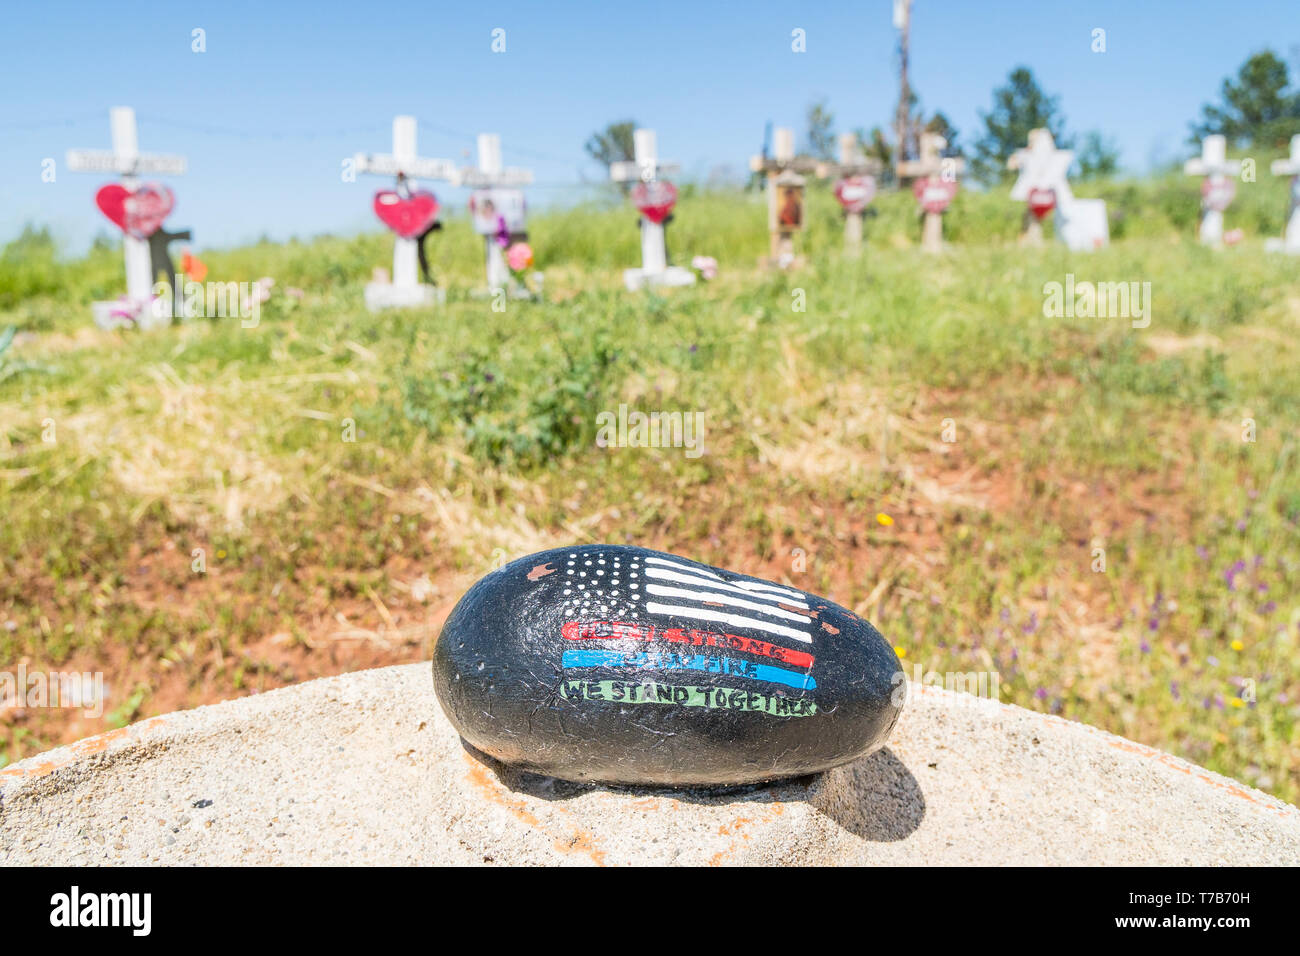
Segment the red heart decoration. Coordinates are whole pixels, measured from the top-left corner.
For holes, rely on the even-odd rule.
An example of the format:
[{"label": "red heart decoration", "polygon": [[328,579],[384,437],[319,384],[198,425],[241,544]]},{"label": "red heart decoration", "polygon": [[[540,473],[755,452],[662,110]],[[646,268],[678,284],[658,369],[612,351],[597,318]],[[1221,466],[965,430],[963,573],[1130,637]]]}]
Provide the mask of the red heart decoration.
[{"label": "red heart decoration", "polygon": [[634,203],[642,214],[653,223],[662,224],[677,202],[677,189],[673,184],[667,181],[656,180],[651,182],[638,182],[632,189],[631,196]]},{"label": "red heart decoration", "polygon": [[876,182],[873,176],[852,176],[838,180],[834,190],[835,196],[845,211],[853,213],[862,212],[872,200],[876,193]]},{"label": "red heart decoration", "polygon": [[959,189],[956,181],[946,181],[938,177],[933,176],[916,180],[913,186],[914,195],[924,211],[928,213],[943,213]]},{"label": "red heart decoration", "polygon": [[1054,190],[1048,189],[1034,188],[1029,191],[1027,199],[1029,208],[1032,213],[1038,220],[1042,220],[1056,205],[1056,199]]},{"label": "red heart decoration", "polygon": [[434,194],[426,190],[418,190],[405,197],[392,190],[381,190],[375,194],[373,208],[380,220],[400,237],[410,239],[421,236],[437,218],[439,204]]},{"label": "red heart decoration", "polygon": [[125,233],[141,239],[146,239],[158,230],[174,207],[174,196],[168,187],[154,183],[144,183],[132,192],[119,184],[111,184],[103,187],[96,193],[96,202],[101,211]]}]

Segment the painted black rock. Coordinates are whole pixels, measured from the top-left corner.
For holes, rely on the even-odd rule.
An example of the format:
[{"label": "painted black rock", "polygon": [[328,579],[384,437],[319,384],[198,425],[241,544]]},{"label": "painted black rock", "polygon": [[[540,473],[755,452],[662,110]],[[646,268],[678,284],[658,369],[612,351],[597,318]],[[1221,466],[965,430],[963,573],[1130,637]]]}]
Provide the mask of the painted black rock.
[{"label": "painted black rock", "polygon": [[436,693],[447,716],[468,744],[508,765],[569,780],[681,786],[738,785],[818,772],[865,755],[882,746],[902,707],[901,664],[877,629],[844,608],[802,591],[635,546],[590,545],[546,551],[516,561],[478,580],[454,608],[434,648],[433,673]]}]

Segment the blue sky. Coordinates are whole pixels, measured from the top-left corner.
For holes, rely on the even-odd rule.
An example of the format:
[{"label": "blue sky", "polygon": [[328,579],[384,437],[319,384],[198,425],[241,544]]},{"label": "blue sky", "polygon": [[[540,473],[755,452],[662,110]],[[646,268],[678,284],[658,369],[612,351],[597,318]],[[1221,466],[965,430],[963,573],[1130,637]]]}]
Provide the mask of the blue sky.
[{"label": "blue sky", "polygon": [[[572,201],[592,192],[576,184],[603,176],[581,149],[589,133],[614,119],[631,118],[658,131],[661,156],[681,161],[686,177],[702,178],[722,166],[740,175],[769,121],[801,130],[808,103],[825,97],[842,130],[888,123],[898,96],[890,0],[859,0],[853,3],[515,2],[234,3],[12,3],[4,13],[0,41],[0,240],[14,236],[28,220],[48,225],[70,250],[81,249],[100,231],[115,231],[93,206],[94,191],[108,178],[64,169],[66,149],[109,147],[108,107],[128,104],[137,110],[142,151],[183,153],[190,161],[188,174],[171,180],[178,206],[168,225],[194,227],[197,248],[236,244],[266,234],[274,238],[379,229],[368,200],[380,179],[341,182],[340,161],[358,151],[388,151],[394,113],[418,115],[421,155],[469,161],[478,131],[501,133],[506,164],[530,166],[538,181],[528,192],[533,205]],[[1059,95],[1071,132],[1100,129],[1119,145],[1125,167],[1137,171],[1186,153],[1187,125],[1249,54],[1269,45],[1295,67],[1300,57],[1300,1],[1260,0],[1236,6],[1208,0],[1069,2],[1062,0],[916,0],[913,13],[912,80],[927,110],[943,109],[968,145],[978,136],[978,115],[1013,65],[1028,64],[1048,91]],[[41,161],[50,156],[58,163],[56,183],[41,183]],[[457,206],[464,197],[443,184],[431,184],[444,202]],[[1107,30],[1106,53],[1091,53],[1091,31]],[[807,53],[791,52],[791,30],[806,30]],[[491,52],[491,31],[506,30],[506,53]],[[194,28],[206,31],[206,53],[190,51]]]}]

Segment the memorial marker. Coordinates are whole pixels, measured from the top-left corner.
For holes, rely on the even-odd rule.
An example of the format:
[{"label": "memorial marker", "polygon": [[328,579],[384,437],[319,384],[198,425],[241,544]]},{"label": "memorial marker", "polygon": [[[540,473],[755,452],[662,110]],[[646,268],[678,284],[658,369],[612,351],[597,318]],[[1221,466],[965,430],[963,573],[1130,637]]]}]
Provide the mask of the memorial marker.
[{"label": "memorial marker", "polygon": [[640,221],[643,267],[624,270],[624,280],[628,289],[634,291],[648,285],[684,286],[695,282],[695,275],[691,270],[667,264],[665,228],[677,198],[676,186],[658,175],[679,169],[677,164],[660,161],[657,157],[655,131],[637,128],[634,132],[634,161],[613,163],[610,167],[610,178],[617,182],[636,182],[629,193],[641,214]]},{"label": "memorial marker", "polygon": [[458,171],[450,160],[420,158],[417,149],[417,122],[414,116],[400,115],[393,120],[393,145],[391,154],[356,154],[354,161],[356,172],[395,177],[395,188],[377,191],[372,204],[376,214],[395,234],[392,282],[373,281],[365,287],[365,303],[371,311],[392,307],[411,307],[431,304],[445,299],[444,291],[421,282],[419,271],[419,240],[434,225],[439,207],[433,192],[419,188],[416,177],[456,182]]},{"label": "memorial marker", "polygon": [[1240,173],[1241,161],[1226,159],[1226,138],[1221,135],[1210,135],[1203,140],[1201,156],[1186,161],[1184,168],[1185,174],[1205,177],[1201,185],[1202,203],[1202,217],[1199,229],[1199,238],[1203,244],[1217,246],[1222,244],[1224,212],[1235,196],[1235,186],[1234,177]]},{"label": "memorial marker", "polygon": [[861,249],[863,238],[863,228],[866,208],[875,196],[877,189],[876,176],[881,172],[882,164],[877,160],[868,158],[863,152],[855,134],[847,133],[839,137],[839,163],[819,163],[817,174],[820,178],[838,177],[834,190],[836,198],[844,210],[845,220],[844,236],[846,249],[853,253]]},{"label": "memorial marker", "polygon": [[1022,242],[1036,246],[1043,245],[1042,220],[1055,208],[1057,238],[1075,251],[1090,251],[1108,243],[1108,223],[1104,199],[1079,199],[1074,196],[1068,181],[1068,171],[1073,160],[1073,151],[1058,149],[1049,130],[1040,128],[1029,131],[1027,147],[1016,151],[1008,160],[1007,167],[1020,173],[1010,193],[1012,199],[1025,202],[1027,206]]},{"label": "memorial marker", "polygon": [[771,254],[768,264],[781,268],[788,268],[799,263],[794,251],[793,234],[803,228],[803,200],[805,181],[802,172],[815,172],[817,165],[814,159],[795,156],[793,129],[778,128],[774,131],[773,156],[762,155],[751,158],[750,167],[752,171],[765,173],[767,178],[769,217],[769,231],[771,235]]},{"label": "memorial marker", "polygon": [[958,191],[957,177],[964,169],[965,161],[958,157],[944,157],[940,154],[947,145],[946,138],[934,133],[924,131],[920,137],[921,158],[914,160],[905,160],[898,163],[896,169],[899,177],[917,177],[913,184],[913,192],[925,215],[921,245],[923,251],[934,253],[942,251],[942,215]]},{"label": "memorial marker", "polygon": [[1271,171],[1274,175],[1291,177],[1289,194],[1290,198],[1288,217],[1282,240],[1270,240],[1265,246],[1273,251],[1284,251],[1291,254],[1300,254],[1300,134],[1296,134],[1290,141],[1290,155],[1286,158],[1274,161],[1271,165]]},{"label": "memorial marker", "polygon": [[[133,323],[142,328],[171,324],[167,309],[156,315],[151,307],[154,280],[157,274],[156,248],[161,241],[165,259],[166,242],[174,238],[190,238],[188,232],[166,234],[151,247],[151,241],[174,206],[174,197],[170,189],[158,183],[141,183],[141,174],[182,175],[186,170],[186,159],[178,155],[143,154],[139,152],[136,119],[133,108],[116,106],[110,110],[112,150],[68,150],[66,160],[69,171],[119,174],[120,182],[101,187],[96,196],[96,203],[104,214],[122,230],[127,295],[120,301],[92,303],[96,325],[107,328]],[[168,282],[174,281],[169,270]]]},{"label": "memorial marker", "polygon": [[1018,172],[1018,178],[1011,191],[1011,198],[1028,204],[1021,239],[1025,244],[1039,246],[1043,244],[1042,219],[1059,204],[1067,205],[1073,198],[1067,179],[1067,172],[1073,160],[1073,151],[1057,149],[1050,131],[1044,128],[1030,130],[1027,147],[1015,151],[1007,161],[1007,168]]},{"label": "memorial marker", "polygon": [[476,232],[484,237],[487,289],[488,295],[504,289],[512,298],[527,298],[531,293],[514,279],[506,259],[506,250],[513,242],[526,240],[526,207],[523,192],[518,187],[532,182],[533,174],[529,169],[503,166],[500,137],[496,134],[478,134],[478,166],[461,168],[458,181],[475,189],[469,200],[469,207]]}]

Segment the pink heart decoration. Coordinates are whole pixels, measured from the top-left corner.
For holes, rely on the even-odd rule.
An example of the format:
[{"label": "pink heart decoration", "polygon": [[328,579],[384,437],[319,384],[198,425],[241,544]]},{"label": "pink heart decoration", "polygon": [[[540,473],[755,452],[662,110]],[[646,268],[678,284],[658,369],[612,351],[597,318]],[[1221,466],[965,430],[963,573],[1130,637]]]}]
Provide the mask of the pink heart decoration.
[{"label": "pink heart decoration", "polygon": [[103,187],[96,193],[96,202],[101,211],[125,233],[141,239],[146,239],[158,230],[174,207],[174,195],[168,187],[155,183],[144,183],[132,192],[119,184],[111,184]]},{"label": "pink heart decoration", "polygon": [[677,200],[677,188],[668,181],[656,180],[651,182],[638,182],[632,189],[631,196],[634,203],[642,214],[653,223],[662,224],[674,207]]},{"label": "pink heart decoration", "polygon": [[1041,221],[1056,205],[1056,199],[1054,190],[1048,189],[1034,188],[1029,191],[1027,199],[1029,208],[1035,218]]},{"label": "pink heart decoration", "polygon": [[1235,197],[1235,183],[1232,179],[1224,177],[1203,179],[1201,186],[1201,191],[1204,203],[1210,210],[1225,211]]},{"label": "pink heart decoration", "polygon": [[862,212],[875,196],[876,192],[876,182],[873,176],[866,175],[862,176],[853,176],[841,179],[837,182],[834,190],[836,198],[840,203],[845,211],[853,213]]},{"label": "pink heart decoration", "polygon": [[381,221],[400,237],[408,239],[416,238],[424,233],[438,217],[439,205],[434,193],[426,190],[418,190],[405,197],[392,190],[382,190],[375,193],[373,204],[374,210]]},{"label": "pink heart decoration", "polygon": [[924,211],[928,213],[943,213],[959,189],[956,181],[945,181],[938,177],[931,176],[926,178],[916,180],[913,186],[914,195]]}]

